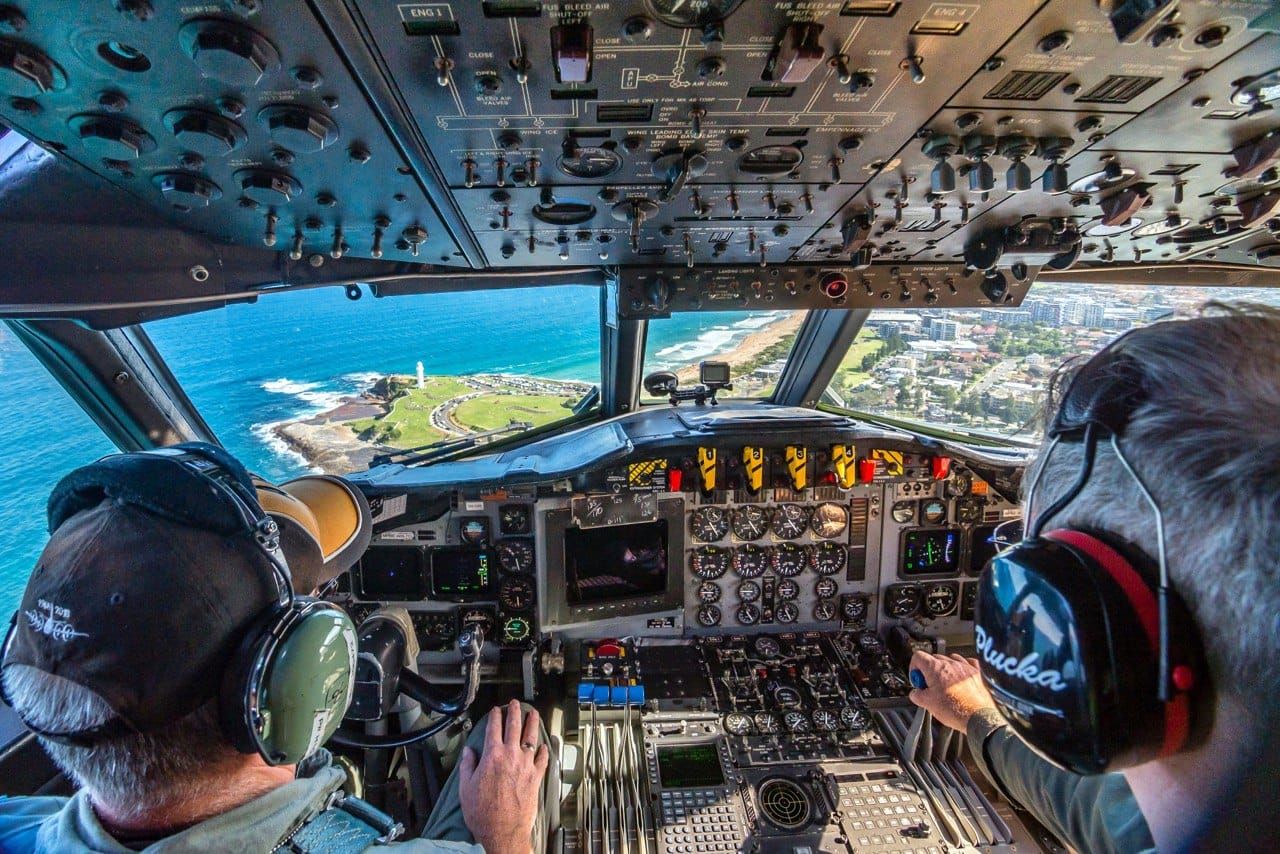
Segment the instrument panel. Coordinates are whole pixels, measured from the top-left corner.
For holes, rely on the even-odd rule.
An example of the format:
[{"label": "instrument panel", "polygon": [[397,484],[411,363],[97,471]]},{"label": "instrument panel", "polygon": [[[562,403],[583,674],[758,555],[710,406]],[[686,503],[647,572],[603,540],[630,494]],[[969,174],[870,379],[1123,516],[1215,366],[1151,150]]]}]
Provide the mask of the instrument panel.
[{"label": "instrument panel", "polygon": [[633,635],[692,638],[804,631],[886,631],[899,624],[913,637],[963,638],[972,625],[976,577],[994,550],[994,527],[1020,514],[1009,492],[1018,468],[964,459],[960,451],[927,448],[897,435],[855,430],[828,437],[795,437],[778,446],[712,442],[693,446],[664,439],[652,450],[637,449],[620,463],[584,468],[572,478],[518,485],[458,484],[394,495],[371,489],[378,529],[373,546],[351,574],[349,599],[357,608],[391,601],[409,608],[425,650],[445,650],[463,624],[477,622],[506,649],[529,649],[543,639]]}]

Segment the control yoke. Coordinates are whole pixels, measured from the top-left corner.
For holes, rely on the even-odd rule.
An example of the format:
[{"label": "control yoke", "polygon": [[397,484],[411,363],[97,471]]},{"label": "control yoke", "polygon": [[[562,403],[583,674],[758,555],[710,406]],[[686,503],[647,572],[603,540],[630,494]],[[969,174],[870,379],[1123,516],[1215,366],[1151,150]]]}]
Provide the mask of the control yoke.
[{"label": "control yoke", "polygon": [[[398,620],[380,619],[376,614],[361,626],[354,695],[343,724],[331,738],[333,743],[344,747],[366,749],[396,748],[420,743],[445,729],[467,713],[478,692],[483,632],[481,627],[473,625],[459,634],[456,645],[463,662],[463,689],[452,697],[442,697],[428,681],[406,665],[411,662],[406,653],[409,643],[405,628]],[[392,715],[401,695],[420,704],[424,709],[442,716],[439,720],[423,728],[404,733],[374,734],[358,732],[349,725],[353,722],[371,723],[385,720]]]}]

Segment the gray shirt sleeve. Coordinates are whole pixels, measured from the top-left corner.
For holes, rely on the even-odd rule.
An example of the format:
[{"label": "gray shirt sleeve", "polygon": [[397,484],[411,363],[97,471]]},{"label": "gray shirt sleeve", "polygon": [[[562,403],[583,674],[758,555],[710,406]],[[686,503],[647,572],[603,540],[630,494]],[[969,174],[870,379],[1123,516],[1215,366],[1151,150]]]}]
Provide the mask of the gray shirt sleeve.
[{"label": "gray shirt sleeve", "polygon": [[1080,851],[1125,854],[1156,851],[1151,833],[1125,778],[1117,773],[1083,776],[1064,770],[1039,755],[1018,737],[995,708],[986,708],[974,714],[967,725],[967,738],[973,759],[996,788],[1009,800],[1030,812],[1063,842]]}]

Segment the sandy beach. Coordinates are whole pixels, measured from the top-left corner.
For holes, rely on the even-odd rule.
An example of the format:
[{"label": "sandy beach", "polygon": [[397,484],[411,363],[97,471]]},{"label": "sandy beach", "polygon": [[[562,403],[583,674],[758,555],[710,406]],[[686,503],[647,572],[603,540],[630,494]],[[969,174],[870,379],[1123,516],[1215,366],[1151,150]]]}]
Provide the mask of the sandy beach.
[{"label": "sandy beach", "polygon": [[[786,315],[778,320],[748,334],[733,349],[715,355],[714,359],[727,362],[735,369],[732,373],[735,378],[739,375],[738,368],[754,360],[766,349],[777,342],[795,334],[806,316],[804,312],[793,312]],[[694,363],[678,368],[676,372],[683,385],[698,379],[698,363]]]}]

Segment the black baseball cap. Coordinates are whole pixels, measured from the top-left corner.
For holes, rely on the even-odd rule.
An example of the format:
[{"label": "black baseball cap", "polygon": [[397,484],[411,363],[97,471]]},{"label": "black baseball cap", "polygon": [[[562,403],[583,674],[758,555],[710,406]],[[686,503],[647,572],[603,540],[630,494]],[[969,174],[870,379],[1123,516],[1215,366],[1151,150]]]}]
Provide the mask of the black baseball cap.
[{"label": "black baseball cap", "polygon": [[[119,718],[93,733],[95,739],[130,731],[147,731],[186,715],[217,694],[233,655],[257,621],[269,619],[282,603],[278,572],[235,505],[197,469],[232,482],[241,501],[277,523],[280,543],[297,593],[304,594],[350,566],[369,543],[371,525],[368,507],[360,493],[338,477],[309,477],[277,487],[253,477],[224,449],[194,443],[156,452],[113,455],[71,472],[55,488],[47,504],[51,537],[31,575],[12,624],[1,667],[26,665],[75,683],[101,696]],[[83,734],[41,733],[73,743],[91,743]]]}]

